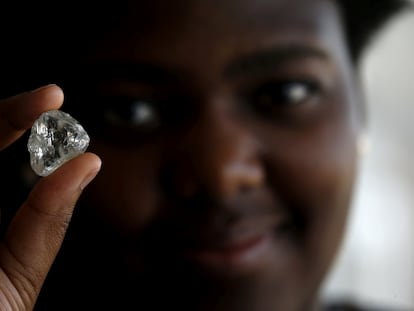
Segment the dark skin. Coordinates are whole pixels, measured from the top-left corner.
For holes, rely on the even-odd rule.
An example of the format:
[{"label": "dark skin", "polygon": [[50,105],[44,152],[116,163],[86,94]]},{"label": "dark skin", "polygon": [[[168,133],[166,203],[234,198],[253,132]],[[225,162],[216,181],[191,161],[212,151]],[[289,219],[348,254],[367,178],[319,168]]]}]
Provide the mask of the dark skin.
[{"label": "dark skin", "polygon": [[[92,80],[85,79],[90,96],[102,105],[101,113],[89,125],[92,135],[91,150],[104,160],[104,168],[82,197],[82,211],[71,227],[72,232],[46,288],[52,291],[60,269],[70,271],[61,298],[75,302],[89,297],[97,309],[123,305],[145,310],[166,304],[170,309],[192,310],[308,310],[316,306],[318,289],[336,254],[344,232],[357,169],[357,140],[363,125],[361,102],[338,11],[332,1],[277,0],[276,1],[167,1],[160,10],[150,0],[129,8],[130,15],[117,30],[95,42],[81,60],[87,76],[97,68],[105,68]],[[63,181],[66,177],[68,164],[56,172]],[[97,160],[93,154],[87,154],[84,166]],[[54,296],[45,294],[40,298],[43,304]],[[88,120],[88,108],[78,114]],[[72,271],[68,266],[60,268],[61,263],[72,263]],[[34,293],[26,306],[36,301]]]}]

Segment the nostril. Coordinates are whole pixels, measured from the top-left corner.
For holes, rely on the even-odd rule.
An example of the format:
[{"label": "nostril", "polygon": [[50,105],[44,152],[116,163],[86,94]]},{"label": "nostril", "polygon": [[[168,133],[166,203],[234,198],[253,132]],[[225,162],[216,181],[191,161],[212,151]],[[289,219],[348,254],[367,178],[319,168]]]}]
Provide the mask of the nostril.
[{"label": "nostril", "polygon": [[249,192],[252,188],[250,186],[246,185],[241,185],[239,188],[239,193],[241,194],[245,194]]},{"label": "nostril", "polygon": [[240,194],[244,194],[250,191],[248,190],[251,190],[251,187],[250,186],[246,184],[242,184],[239,189]]}]

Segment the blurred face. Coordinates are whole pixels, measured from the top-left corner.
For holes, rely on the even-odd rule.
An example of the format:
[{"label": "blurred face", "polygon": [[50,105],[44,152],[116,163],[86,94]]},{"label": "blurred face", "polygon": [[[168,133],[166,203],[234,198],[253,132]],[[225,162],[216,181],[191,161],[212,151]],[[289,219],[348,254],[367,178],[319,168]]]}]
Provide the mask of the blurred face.
[{"label": "blurred face", "polygon": [[132,300],[136,305],[146,300],[154,289],[159,300],[168,297],[170,303],[182,303],[181,309],[248,310],[304,310],[313,303],[318,286],[330,265],[341,240],[351,196],[356,164],[356,139],[359,124],[358,104],[351,67],[337,9],[332,1],[269,0],[181,1],[144,1],[128,9],[128,17],[115,31],[94,44],[86,58],[85,72],[96,73],[88,84],[94,115],[84,122],[92,135],[91,149],[103,158],[103,170],[83,197],[110,232],[111,240],[104,241],[109,253],[101,260],[122,263],[114,269],[132,293],[136,287],[141,290]]}]

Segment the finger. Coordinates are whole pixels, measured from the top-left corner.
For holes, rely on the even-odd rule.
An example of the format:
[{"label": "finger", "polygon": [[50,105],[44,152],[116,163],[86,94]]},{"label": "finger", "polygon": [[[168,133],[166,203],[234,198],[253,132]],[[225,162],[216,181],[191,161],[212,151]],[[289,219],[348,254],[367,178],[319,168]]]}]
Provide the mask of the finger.
[{"label": "finger", "polygon": [[22,135],[24,131],[31,127],[34,122],[40,115],[42,113],[49,110],[60,108],[63,102],[63,92],[58,86],[51,84],[32,91],[23,93],[6,99],[0,100],[0,150],[2,150]]},{"label": "finger", "polygon": [[0,264],[19,291],[27,293],[28,305],[34,302],[63,240],[70,219],[72,215],[75,204],[84,188],[96,175],[100,168],[101,160],[95,155],[91,153],[85,153],[71,160],[49,176],[40,180],[14,218],[7,233],[0,256]]}]

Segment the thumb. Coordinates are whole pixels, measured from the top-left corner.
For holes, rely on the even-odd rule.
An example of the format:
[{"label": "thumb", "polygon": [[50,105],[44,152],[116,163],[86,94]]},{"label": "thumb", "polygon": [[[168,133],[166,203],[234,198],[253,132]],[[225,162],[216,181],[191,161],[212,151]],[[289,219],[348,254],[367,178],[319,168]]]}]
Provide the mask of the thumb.
[{"label": "thumb", "polygon": [[82,191],[86,186],[97,174],[101,165],[101,160],[95,155],[91,153],[85,153],[68,162],[49,176],[41,179],[32,191],[27,200],[16,214],[9,228],[5,239],[2,243],[0,250],[0,266],[14,288],[14,295],[20,298],[19,306],[30,310],[34,304],[48,272],[59,250],[76,203]]}]

